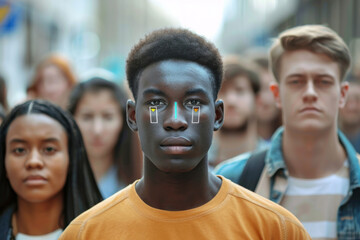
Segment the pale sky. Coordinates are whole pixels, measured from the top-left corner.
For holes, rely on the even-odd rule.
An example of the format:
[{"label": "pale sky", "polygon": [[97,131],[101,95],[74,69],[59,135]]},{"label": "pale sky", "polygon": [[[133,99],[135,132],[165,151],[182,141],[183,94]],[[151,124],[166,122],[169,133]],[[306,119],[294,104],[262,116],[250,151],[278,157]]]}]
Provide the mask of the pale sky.
[{"label": "pale sky", "polygon": [[180,23],[181,27],[187,28],[207,38],[212,41],[215,41],[216,37],[220,30],[222,25],[223,19],[223,15],[226,3],[231,0],[178,0],[149,0],[155,4],[158,8],[163,8],[166,13],[170,15],[176,20]]}]

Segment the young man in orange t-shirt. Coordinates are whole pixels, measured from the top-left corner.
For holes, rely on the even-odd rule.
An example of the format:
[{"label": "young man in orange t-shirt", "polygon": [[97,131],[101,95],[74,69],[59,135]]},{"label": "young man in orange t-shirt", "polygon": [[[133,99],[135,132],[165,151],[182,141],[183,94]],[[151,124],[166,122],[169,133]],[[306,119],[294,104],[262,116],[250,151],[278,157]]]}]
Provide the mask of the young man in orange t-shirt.
[{"label": "young man in orange t-shirt", "polygon": [[213,131],[219,129],[223,122],[224,109],[222,100],[216,100],[222,77],[222,63],[218,50],[203,38],[187,30],[177,29],[167,29],[153,32],[137,44],[130,53],[127,62],[127,78],[136,102],[128,100],[127,109],[127,122],[134,131],[138,131],[144,156],[144,177],[81,215],[72,222],[59,239],[222,239],[310,239],[308,235],[298,220],[285,209],[223,178],[214,175],[208,171],[207,153],[211,144]]}]

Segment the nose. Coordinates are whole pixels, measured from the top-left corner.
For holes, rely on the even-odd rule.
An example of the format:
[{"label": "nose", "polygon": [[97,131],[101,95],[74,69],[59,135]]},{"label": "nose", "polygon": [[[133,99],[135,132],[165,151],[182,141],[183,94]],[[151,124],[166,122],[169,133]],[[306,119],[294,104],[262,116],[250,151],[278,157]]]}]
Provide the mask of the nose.
[{"label": "nose", "polygon": [[178,105],[174,104],[165,111],[167,111],[165,114],[165,119],[163,125],[164,125],[164,129],[169,131],[174,130],[184,131],[188,126],[188,124],[184,115],[184,113],[182,110],[182,108],[176,106]]},{"label": "nose", "polygon": [[94,132],[96,135],[100,135],[103,132],[104,124],[102,119],[98,117],[97,116],[94,120]]},{"label": "nose", "polygon": [[32,169],[36,168],[40,169],[43,168],[44,164],[41,154],[36,150],[32,150],[26,162],[25,163],[25,167],[28,169]]},{"label": "nose", "polygon": [[308,81],[306,85],[306,87],[304,95],[304,101],[308,102],[308,101],[312,102],[316,100],[317,98],[317,93],[315,89],[313,81]]}]

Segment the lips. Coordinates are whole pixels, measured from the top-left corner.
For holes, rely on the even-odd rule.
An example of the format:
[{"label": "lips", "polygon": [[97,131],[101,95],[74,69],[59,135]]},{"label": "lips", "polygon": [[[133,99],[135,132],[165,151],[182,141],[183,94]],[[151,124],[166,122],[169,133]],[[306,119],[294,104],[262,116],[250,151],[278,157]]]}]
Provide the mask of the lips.
[{"label": "lips", "polygon": [[169,138],[165,138],[160,144],[161,149],[167,153],[170,154],[183,154],[190,150],[191,150],[192,146],[191,141],[184,137],[167,137]]},{"label": "lips", "polygon": [[300,112],[305,112],[310,111],[308,112],[312,111],[316,112],[320,112],[320,110],[318,108],[314,107],[306,107],[302,109],[301,108]]},{"label": "lips", "polygon": [[24,180],[25,183],[30,186],[37,186],[45,184],[47,181],[48,180],[44,177],[40,175],[31,175],[27,177]]}]

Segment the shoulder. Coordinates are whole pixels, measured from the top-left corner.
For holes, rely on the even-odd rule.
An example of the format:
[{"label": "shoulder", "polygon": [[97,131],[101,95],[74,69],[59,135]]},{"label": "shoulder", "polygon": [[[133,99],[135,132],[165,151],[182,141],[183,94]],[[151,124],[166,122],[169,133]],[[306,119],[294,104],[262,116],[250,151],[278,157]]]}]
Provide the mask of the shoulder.
[{"label": "shoulder", "polygon": [[89,224],[93,225],[99,223],[101,223],[109,218],[113,213],[115,208],[118,210],[122,208],[126,208],[125,203],[129,197],[129,193],[130,189],[134,184],[132,184],[115,194],[99,203],[78,216],[68,225],[63,233],[59,239],[61,240],[68,239],[81,239],[81,233]]},{"label": "shoulder", "polygon": [[233,182],[237,182],[238,181],[247,161],[251,155],[251,153],[249,152],[237,156],[228,160],[227,160],[220,164],[214,169],[214,173],[218,175],[221,175],[229,179]]},{"label": "shoulder", "polygon": [[256,224],[262,229],[266,232],[265,229],[270,228],[267,230],[271,231],[270,227],[274,229],[280,229],[282,235],[288,237],[283,239],[311,239],[301,223],[294,215],[284,208],[277,204],[263,197],[240,186],[229,181],[230,187],[229,193],[234,200],[234,204],[241,204],[241,208],[244,215],[248,216],[252,216],[252,221]]},{"label": "shoulder", "polygon": [[7,239],[10,228],[11,218],[14,211],[14,206],[9,206],[0,213],[0,239]]}]

